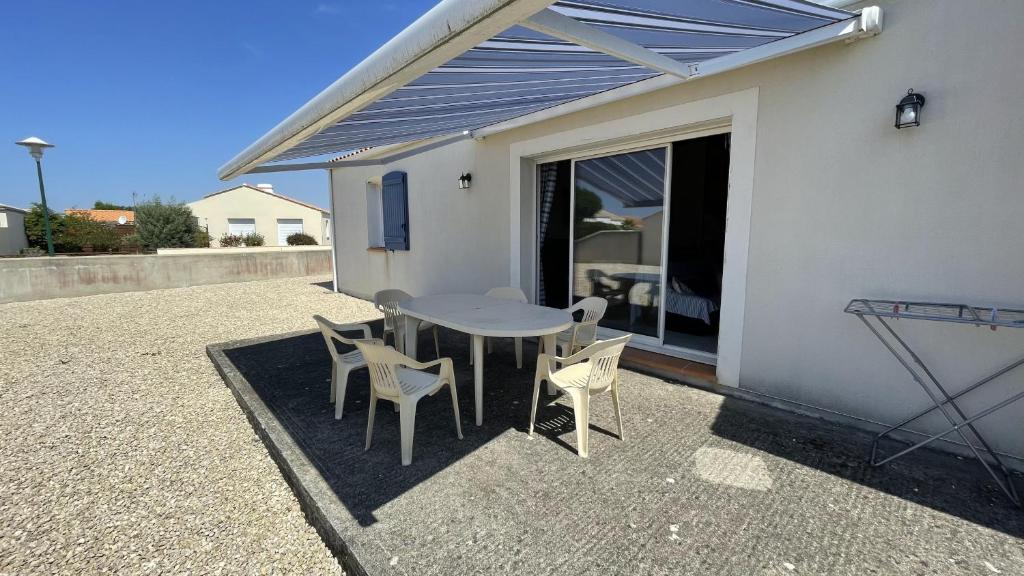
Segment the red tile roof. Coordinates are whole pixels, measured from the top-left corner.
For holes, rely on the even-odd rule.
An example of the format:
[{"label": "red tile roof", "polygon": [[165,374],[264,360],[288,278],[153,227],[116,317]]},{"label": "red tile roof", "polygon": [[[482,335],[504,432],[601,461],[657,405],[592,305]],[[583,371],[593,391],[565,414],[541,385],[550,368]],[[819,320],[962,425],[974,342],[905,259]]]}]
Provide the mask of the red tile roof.
[{"label": "red tile roof", "polygon": [[73,214],[87,216],[96,221],[103,222],[118,223],[120,217],[124,216],[128,223],[135,223],[135,212],[130,210],[108,210],[86,209],[66,209],[65,214],[69,215]]}]

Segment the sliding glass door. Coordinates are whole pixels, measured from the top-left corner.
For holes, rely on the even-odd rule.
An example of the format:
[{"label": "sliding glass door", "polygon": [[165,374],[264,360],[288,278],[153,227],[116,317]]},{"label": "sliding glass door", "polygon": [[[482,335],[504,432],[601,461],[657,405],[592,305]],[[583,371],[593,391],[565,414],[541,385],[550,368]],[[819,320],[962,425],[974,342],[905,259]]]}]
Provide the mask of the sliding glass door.
[{"label": "sliding glass door", "polygon": [[538,282],[537,303],[561,309],[586,297],[601,297],[609,303],[601,324],[606,337],[621,333],[634,333],[633,343],[677,351],[682,356],[712,361],[717,350],[729,160],[729,133],[721,133],[682,140],[651,148],[539,164],[537,177]]},{"label": "sliding glass door", "polygon": [[662,241],[664,221],[667,147],[576,160],[573,165],[572,302],[592,295],[608,300],[608,309],[600,326],[659,339],[662,274]]}]

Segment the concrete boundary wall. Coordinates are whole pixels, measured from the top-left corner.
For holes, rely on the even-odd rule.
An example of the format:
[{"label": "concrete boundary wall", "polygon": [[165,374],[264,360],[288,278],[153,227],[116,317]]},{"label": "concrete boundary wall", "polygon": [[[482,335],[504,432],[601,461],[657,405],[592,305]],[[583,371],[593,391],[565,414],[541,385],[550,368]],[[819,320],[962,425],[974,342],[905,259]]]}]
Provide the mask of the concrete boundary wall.
[{"label": "concrete boundary wall", "polygon": [[242,251],[175,254],[20,258],[0,260],[0,303],[170,288],[315,275],[331,275],[331,254],[329,246],[315,249],[260,251]]}]

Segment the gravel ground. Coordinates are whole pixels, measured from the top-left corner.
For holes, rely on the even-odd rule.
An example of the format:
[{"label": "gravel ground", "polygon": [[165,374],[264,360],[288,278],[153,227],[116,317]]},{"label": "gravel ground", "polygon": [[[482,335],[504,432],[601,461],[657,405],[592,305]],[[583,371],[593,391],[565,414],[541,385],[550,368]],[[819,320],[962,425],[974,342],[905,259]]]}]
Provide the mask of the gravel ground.
[{"label": "gravel ground", "polygon": [[312,328],[311,314],[320,313],[337,321],[359,321],[379,317],[369,303],[332,293],[317,284],[328,278],[312,277],[6,304],[0,306],[0,395],[0,574],[55,573],[268,573],[341,574],[340,567],[303,516],[296,499],[205,354],[206,344]]}]

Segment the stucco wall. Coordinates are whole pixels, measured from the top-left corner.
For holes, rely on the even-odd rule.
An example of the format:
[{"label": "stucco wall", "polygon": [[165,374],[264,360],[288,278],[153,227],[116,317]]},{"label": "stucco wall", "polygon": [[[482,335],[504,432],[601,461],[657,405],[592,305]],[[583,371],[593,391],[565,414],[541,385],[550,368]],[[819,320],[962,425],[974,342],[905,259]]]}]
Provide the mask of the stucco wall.
[{"label": "stucco wall", "polygon": [[310,235],[320,244],[324,244],[324,213],[247,187],[240,187],[233,190],[211,196],[188,204],[195,216],[199,218],[199,226],[207,226],[214,246],[222,235],[228,232],[228,219],[239,218],[248,218],[255,219],[256,231],[263,235],[267,246],[278,246],[277,219],[301,219],[303,223],[303,232]]},{"label": "stucco wall", "polygon": [[[826,46],[538,124],[429,152],[402,162],[409,174],[413,252],[393,255],[365,254],[364,178],[358,170],[334,171],[341,288],[367,294],[391,284],[418,293],[456,290],[477,291],[508,282],[508,152],[513,143],[599,122],[751,89],[757,89],[756,148],[739,387],[873,421],[896,422],[911,409],[925,406],[927,398],[856,319],[842,313],[843,306],[853,297],[895,297],[1024,306],[1024,198],[1020,184],[1024,179],[1024,116],[1019,111],[1024,85],[1024,59],[1019,57],[1019,39],[1024,37],[1024,2],[998,2],[981,9],[971,1],[882,1],[886,29],[880,36],[853,43]],[[1024,350],[1024,330],[989,331],[970,327],[901,322],[898,326],[954,388],[1006,362]],[[1024,438],[1020,433],[1024,402],[981,421],[999,449],[1024,456]],[[928,96],[921,128],[894,130],[894,106],[909,87]],[[998,381],[964,403],[973,408],[1005,395],[1022,376]],[[523,243],[533,242],[527,223],[533,201],[523,188]],[[454,180],[461,171],[473,171],[473,190],[458,191]],[[524,265],[523,280],[533,282],[529,268]]]},{"label": "stucco wall", "polygon": [[[502,157],[499,149],[468,140],[447,146],[432,154],[421,154],[387,165],[334,170],[332,176],[336,210],[334,234],[337,239],[338,276],[341,288],[352,294],[367,296],[383,288],[400,288],[416,295],[454,290],[477,292],[508,283],[509,239],[507,157]],[[368,249],[366,183],[394,170],[408,173],[410,250],[389,252]],[[473,173],[472,188],[458,189],[458,176],[466,172]]]},{"label": "stucco wall", "polygon": [[143,255],[16,258],[0,260],[0,303],[170,288],[315,275],[331,274],[330,248],[322,247],[317,249],[294,249],[283,251],[224,252],[214,250],[207,254]]},{"label": "stucco wall", "polygon": [[28,246],[24,228],[24,214],[18,211],[6,210],[0,209],[0,255],[15,255]]}]

